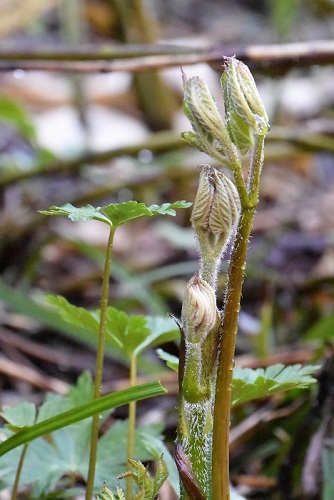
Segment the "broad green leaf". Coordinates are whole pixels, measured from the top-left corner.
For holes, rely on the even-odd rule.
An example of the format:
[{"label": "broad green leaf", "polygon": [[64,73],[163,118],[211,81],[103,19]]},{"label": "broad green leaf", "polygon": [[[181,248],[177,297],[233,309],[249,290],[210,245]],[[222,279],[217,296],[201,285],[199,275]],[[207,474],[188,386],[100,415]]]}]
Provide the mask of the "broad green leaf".
[{"label": "broad green leaf", "polygon": [[87,222],[93,219],[109,224],[110,223],[107,217],[100,213],[100,207],[95,208],[89,204],[83,207],[78,208],[69,203],[67,203],[59,207],[55,206],[50,207],[49,210],[43,211],[38,212],[45,215],[56,216],[66,216],[74,222],[79,221]]},{"label": "broad green leaf", "polygon": [[151,216],[154,214],[146,206],[144,203],[139,203],[135,201],[129,201],[124,203],[116,204],[111,204],[107,206],[101,207],[101,212],[107,217],[114,227],[117,227],[129,221],[145,216]]},{"label": "broad green leaf", "polygon": [[[179,334],[177,327],[172,319],[157,316],[129,315],[110,306],[107,311],[107,338],[112,341],[115,347],[124,355],[128,357],[139,354],[149,347],[161,343],[173,340],[178,338]],[[64,297],[58,296],[48,296],[49,302],[58,307],[61,317],[70,323],[90,331],[96,336],[99,328],[99,310],[91,311],[70,304]]]},{"label": "broad green leaf", "polygon": [[157,316],[145,316],[146,326],[149,331],[149,335],[137,346],[136,354],[142,352],[146,349],[154,346],[159,345],[179,339],[180,333],[178,328],[175,322],[171,317]]},{"label": "broad green leaf", "polygon": [[134,201],[130,201],[118,204],[113,204],[100,208],[101,212],[107,216],[113,226],[117,227],[126,222],[132,220],[145,216],[162,215],[168,215],[175,216],[176,212],[175,209],[186,208],[192,204],[183,200],[172,203],[166,203],[160,206],[153,205],[147,208],[145,204]]},{"label": "broad green leaf", "polygon": [[99,414],[110,409],[127,404],[131,402],[152,397],[166,393],[165,389],[157,382],[153,382],[137,386],[113,393],[84,404],[46,420],[40,422],[19,432],[0,444],[0,456],[22,444],[29,442],[37,438],[97,414]]},{"label": "broad green leaf", "polygon": [[93,384],[91,374],[85,370],[80,376],[77,381],[76,385],[70,387],[68,394],[66,396],[62,396],[51,393],[47,394],[45,400],[39,409],[38,413],[37,422],[39,422],[58,415],[63,412],[79,406],[81,404],[90,402],[93,398]]},{"label": "broad green leaf", "polygon": [[49,302],[53,305],[57,307],[60,314],[63,319],[70,323],[85,329],[88,330],[94,334],[97,334],[99,329],[99,313],[97,310],[95,311],[88,310],[84,308],[75,306],[69,303],[64,297],[60,296],[56,296],[48,295],[47,298]]},{"label": "broad green leaf", "polygon": [[91,401],[93,398],[94,386],[91,374],[87,370],[80,375],[77,381],[76,385],[71,387],[66,397],[70,400],[73,406],[78,406],[83,403]]},{"label": "broad green leaf", "polygon": [[146,320],[144,316],[140,315],[129,315],[112,307],[108,307],[107,314],[107,335],[112,338],[118,348],[129,357],[136,355],[139,353],[141,345],[149,335],[150,331],[146,326]]},{"label": "broad green leaf", "polygon": [[320,367],[313,365],[309,365],[304,367],[299,364],[288,366],[281,364],[276,364],[264,369],[260,368],[255,370],[247,368],[235,368],[234,373],[232,391],[232,406],[252,400],[269,396],[275,393],[289,390],[306,388],[317,381],[311,376]]},{"label": "broad green leaf", "polygon": [[160,206],[156,205],[148,207],[143,203],[139,203],[135,201],[130,201],[117,204],[112,204],[102,207],[96,208],[89,204],[83,207],[78,208],[69,203],[67,203],[59,207],[55,206],[50,207],[49,210],[39,211],[41,214],[54,216],[57,215],[66,216],[73,221],[82,221],[87,222],[93,219],[106,223],[116,228],[129,221],[146,216],[150,217],[154,215],[167,215],[176,216],[175,209],[182,208],[186,208],[192,204],[183,200],[172,203],[166,203]]},{"label": "broad green leaf", "polygon": [[179,364],[179,360],[177,357],[166,352],[161,349],[157,349],[156,351],[159,357],[166,362],[166,365],[171,369],[176,372],[178,372]]},{"label": "broad green leaf", "polygon": [[155,317],[150,316],[146,317],[141,315],[130,315],[109,306],[107,314],[107,335],[111,337],[122,351],[129,356],[133,355],[137,356],[146,349],[152,346],[174,340],[179,337],[179,332],[171,318]]},{"label": "broad green leaf", "polygon": [[34,424],[36,417],[36,409],[35,404],[23,401],[14,406],[10,406],[4,405],[0,414],[8,423],[8,428],[15,432],[20,429]]}]

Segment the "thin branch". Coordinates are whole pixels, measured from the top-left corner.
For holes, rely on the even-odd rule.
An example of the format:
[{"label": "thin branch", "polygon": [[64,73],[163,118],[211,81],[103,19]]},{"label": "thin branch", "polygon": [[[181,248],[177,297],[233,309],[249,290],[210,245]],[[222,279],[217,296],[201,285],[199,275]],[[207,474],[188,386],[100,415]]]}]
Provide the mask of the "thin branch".
[{"label": "thin branch", "polygon": [[[56,160],[48,165],[32,167],[30,170],[20,171],[11,170],[0,175],[0,188],[37,176],[46,176],[75,171],[88,164],[94,165],[105,164],[111,159],[123,156],[136,157],[140,151],[146,149],[156,154],[182,148],[187,146],[186,142],[176,132],[160,132],[152,134],[144,141],[133,145],[115,148],[101,152],[92,152],[84,153],[74,158],[61,160]],[[334,152],[334,139],[331,135],[332,131],[321,130],[320,132],[314,132],[310,129],[306,127],[278,127],[276,126],[271,128],[271,132],[267,139],[267,143],[288,143],[297,147],[302,151],[327,151]],[[111,188],[102,186],[100,196],[104,196],[105,190]],[[289,150],[287,156],[293,153]]]},{"label": "thin branch", "polygon": [[53,71],[58,72],[78,72],[82,73],[126,71],[137,72],[152,69],[191,65],[197,63],[208,63],[215,69],[221,71],[223,56],[235,56],[244,62],[253,70],[260,70],[266,73],[283,73],[292,68],[316,65],[334,64],[334,41],[327,40],[298,43],[284,44],[239,46],[221,45],[203,47],[185,47],[154,44],[115,46],[88,45],[69,49],[61,46],[55,48],[33,49],[0,48],[0,71],[12,71],[16,69]]}]

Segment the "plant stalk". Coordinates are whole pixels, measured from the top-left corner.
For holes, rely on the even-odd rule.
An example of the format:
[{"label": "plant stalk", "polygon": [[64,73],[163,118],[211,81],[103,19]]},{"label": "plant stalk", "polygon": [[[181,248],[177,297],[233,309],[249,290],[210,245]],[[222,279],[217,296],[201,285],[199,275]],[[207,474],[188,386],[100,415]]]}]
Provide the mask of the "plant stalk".
[{"label": "plant stalk", "polygon": [[[136,401],[129,403],[128,433],[127,454],[127,459],[133,459],[134,457],[135,429],[136,423]],[[137,382],[137,360],[136,355],[132,355],[130,362],[130,383],[131,387],[135,386]],[[132,496],[133,484],[133,475],[128,475],[126,481],[126,499],[131,500]],[[132,471],[132,467],[129,463],[129,470]]]},{"label": "plant stalk", "polygon": [[[96,360],[93,398],[98,399],[101,395],[101,389],[103,370],[104,352],[106,333],[107,312],[109,292],[109,284],[111,260],[115,228],[111,226],[107,245],[104,269],[103,273],[101,302],[98,341]],[[90,445],[90,456],[88,473],[85,500],[91,500],[93,495],[94,481],[96,464],[99,426],[99,414],[95,414],[92,419],[92,429]]]},{"label": "plant stalk", "polygon": [[24,461],[29,444],[30,443],[26,443],[23,447],[20,458],[19,463],[17,467],[14,484],[13,487],[12,491],[11,500],[17,500],[18,496],[19,483],[22,470]]},{"label": "plant stalk", "polygon": [[214,410],[212,461],[212,482],[213,500],[228,500],[230,496],[229,473],[229,435],[232,379],[233,375],[235,347],[241,296],[249,237],[251,231],[253,218],[258,200],[259,180],[263,162],[263,155],[264,137],[255,135],[255,139],[247,188],[248,193],[247,200],[243,197],[241,201],[242,208],[228,272],[228,282],[222,323],[220,331],[221,335],[217,374],[216,391]]}]

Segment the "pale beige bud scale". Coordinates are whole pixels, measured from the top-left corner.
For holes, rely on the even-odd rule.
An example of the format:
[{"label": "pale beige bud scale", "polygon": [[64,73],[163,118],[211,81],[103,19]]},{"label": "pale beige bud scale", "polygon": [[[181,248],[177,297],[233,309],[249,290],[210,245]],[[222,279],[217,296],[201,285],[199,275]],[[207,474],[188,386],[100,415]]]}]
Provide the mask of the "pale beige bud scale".
[{"label": "pale beige bud scale", "polygon": [[215,326],[217,317],[216,300],[213,288],[204,280],[197,275],[195,275],[188,283],[183,303],[181,316],[182,320],[183,328],[186,340],[191,343],[195,343],[202,342],[213,328]]}]

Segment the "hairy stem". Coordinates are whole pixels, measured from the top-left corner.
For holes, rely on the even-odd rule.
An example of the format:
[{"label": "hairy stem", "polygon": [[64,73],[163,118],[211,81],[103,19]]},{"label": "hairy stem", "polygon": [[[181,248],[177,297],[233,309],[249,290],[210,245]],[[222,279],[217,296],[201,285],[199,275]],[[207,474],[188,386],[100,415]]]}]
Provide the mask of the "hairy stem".
[{"label": "hairy stem", "polygon": [[213,443],[212,453],[214,458],[212,469],[212,476],[213,500],[228,500],[230,496],[229,475],[229,433],[230,421],[231,389],[233,373],[236,336],[238,327],[238,319],[240,308],[240,302],[249,238],[256,206],[258,201],[259,179],[263,161],[263,153],[264,137],[256,136],[249,175],[247,200],[242,198],[242,209],[228,272],[228,280],[226,297],[221,328],[221,337],[218,364],[214,412]]},{"label": "hairy stem", "polygon": [[[109,281],[111,260],[115,228],[111,227],[107,245],[102,285],[101,305],[99,330],[95,372],[94,389],[93,399],[98,399],[101,394],[101,387],[103,371],[104,352],[106,332],[107,313],[109,289]],[[92,429],[90,445],[90,455],[89,466],[85,500],[91,500],[93,493],[95,471],[97,455],[97,450],[99,426],[99,414],[93,415],[92,424]]]},{"label": "hairy stem", "polygon": [[[136,424],[136,401],[129,404],[128,432],[127,455],[127,459],[134,459],[135,428]],[[137,382],[137,362],[136,355],[132,355],[130,362],[130,383],[131,387],[135,386]],[[126,480],[126,499],[131,500],[132,496],[133,480],[133,476],[129,475]],[[132,471],[132,466],[129,464],[129,470]]]}]

